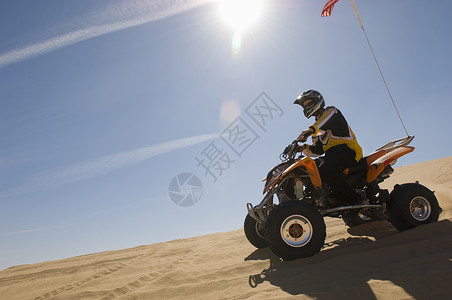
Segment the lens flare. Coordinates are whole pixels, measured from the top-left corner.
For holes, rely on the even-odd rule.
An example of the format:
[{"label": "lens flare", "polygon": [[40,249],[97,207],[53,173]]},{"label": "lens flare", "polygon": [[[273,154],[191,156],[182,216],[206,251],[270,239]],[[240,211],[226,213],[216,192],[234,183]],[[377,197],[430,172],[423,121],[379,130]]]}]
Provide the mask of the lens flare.
[{"label": "lens flare", "polygon": [[232,38],[232,53],[236,55],[240,53],[242,41],[242,36],[241,32],[237,31],[239,32],[235,32]]},{"label": "lens flare", "polygon": [[228,99],[223,102],[220,111],[221,120],[229,123],[233,121],[238,117],[240,116],[240,110],[241,112],[240,106],[238,102],[232,99]]}]

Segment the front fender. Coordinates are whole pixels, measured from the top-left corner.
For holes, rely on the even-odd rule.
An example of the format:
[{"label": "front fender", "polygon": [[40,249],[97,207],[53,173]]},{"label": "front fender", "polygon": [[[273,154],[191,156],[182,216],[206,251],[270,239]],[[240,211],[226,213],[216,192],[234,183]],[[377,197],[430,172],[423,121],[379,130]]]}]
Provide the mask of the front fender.
[{"label": "front fender", "polygon": [[305,158],[298,161],[297,161],[291,165],[283,172],[282,177],[284,177],[291,171],[298,167],[302,167],[305,169],[309,176],[313,185],[316,187],[320,187],[322,184],[321,178],[316,164],[314,160],[313,160],[309,157],[305,157]]}]

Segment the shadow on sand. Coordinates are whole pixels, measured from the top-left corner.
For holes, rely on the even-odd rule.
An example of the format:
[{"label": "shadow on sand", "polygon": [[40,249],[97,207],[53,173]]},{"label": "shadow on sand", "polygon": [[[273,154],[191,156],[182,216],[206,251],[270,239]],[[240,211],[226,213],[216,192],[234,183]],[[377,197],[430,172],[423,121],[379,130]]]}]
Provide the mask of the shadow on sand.
[{"label": "shadow on sand", "polygon": [[[304,295],[321,299],[378,299],[369,283],[389,282],[390,286],[403,289],[407,295],[416,298],[426,297],[425,285],[437,287],[440,291],[442,285],[446,286],[451,284],[452,279],[443,279],[439,280],[434,278],[449,277],[451,269],[452,235],[452,222],[443,219],[443,221],[419,227],[399,234],[389,223],[383,221],[359,226],[349,229],[349,233],[352,237],[337,240],[326,244],[320,253],[316,256],[292,261],[283,261],[272,253],[269,248],[258,249],[245,258],[246,261],[255,260],[269,260],[270,266],[260,273],[249,276],[249,286],[256,289],[262,283],[266,281],[292,295]],[[425,275],[419,272],[432,268],[440,273],[436,276],[423,279]],[[439,292],[438,296],[444,295]]]}]

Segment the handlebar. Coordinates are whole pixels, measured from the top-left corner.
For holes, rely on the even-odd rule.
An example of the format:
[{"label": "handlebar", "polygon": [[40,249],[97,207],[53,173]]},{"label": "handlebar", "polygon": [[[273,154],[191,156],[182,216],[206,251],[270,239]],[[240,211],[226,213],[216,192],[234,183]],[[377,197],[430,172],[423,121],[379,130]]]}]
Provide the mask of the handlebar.
[{"label": "handlebar", "polygon": [[298,142],[302,142],[301,140],[297,138],[290,144],[285,148],[283,152],[280,156],[281,160],[286,160],[293,159],[298,151]]},{"label": "handlebar", "polygon": [[307,140],[312,134],[311,130],[307,130],[305,134],[300,137],[296,139],[284,149],[283,153],[281,153],[280,158],[283,161],[291,159],[294,159],[296,155],[298,152],[298,144],[299,142],[303,143],[307,141]]}]

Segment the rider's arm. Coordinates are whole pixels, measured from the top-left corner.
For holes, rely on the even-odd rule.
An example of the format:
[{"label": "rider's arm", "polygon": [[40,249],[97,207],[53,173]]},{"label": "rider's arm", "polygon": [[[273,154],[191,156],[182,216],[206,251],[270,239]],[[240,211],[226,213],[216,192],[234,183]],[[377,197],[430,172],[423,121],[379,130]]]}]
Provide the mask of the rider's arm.
[{"label": "rider's arm", "polygon": [[306,141],[309,136],[314,132],[314,129],[311,128],[312,126],[311,127],[306,130],[305,130],[299,135],[298,140],[300,140],[302,142]]},{"label": "rider's arm", "polygon": [[326,131],[325,129],[326,125],[332,118],[337,112],[336,108],[332,106],[329,106],[316,122],[312,125],[306,130],[305,130],[299,135],[298,139],[301,141],[305,141],[309,135],[314,136],[318,134],[320,130]]},{"label": "rider's arm", "polygon": [[313,136],[317,135],[320,129],[321,130],[326,131],[330,126],[327,125],[333,125],[328,123],[334,120],[333,116],[335,116],[337,112],[337,109],[333,106],[328,106],[325,110],[323,114],[316,120],[315,124],[309,127],[313,132]]},{"label": "rider's arm", "polygon": [[313,144],[311,145],[304,144],[303,147],[302,152],[305,156],[314,157],[324,154],[323,147],[322,143],[315,137],[313,139]]}]

